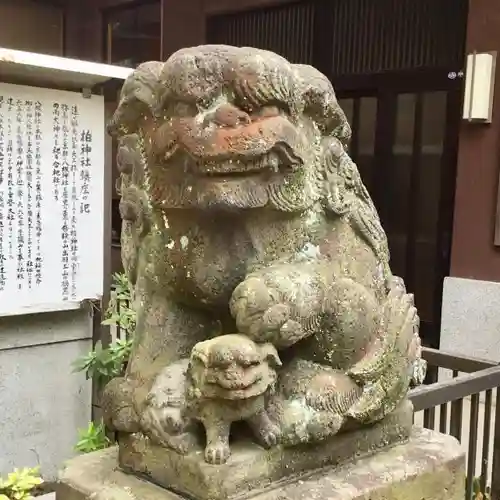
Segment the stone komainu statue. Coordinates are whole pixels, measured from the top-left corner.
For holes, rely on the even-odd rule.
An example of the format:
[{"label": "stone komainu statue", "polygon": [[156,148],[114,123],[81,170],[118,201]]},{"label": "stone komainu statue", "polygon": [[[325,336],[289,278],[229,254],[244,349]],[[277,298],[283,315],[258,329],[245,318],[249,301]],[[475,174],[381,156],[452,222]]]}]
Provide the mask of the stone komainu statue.
[{"label": "stone komainu statue", "polygon": [[[166,447],[185,455],[203,443],[196,422],[204,422],[206,431],[205,461],[223,464],[230,456],[229,437],[233,420],[249,423],[256,441],[266,447],[293,447],[300,443],[320,442],[383,420],[403,403],[411,383],[422,383],[426,364],[420,359],[419,321],[412,295],[406,293],[403,281],[390,273],[388,244],[375,207],[347,150],[351,130],[328,79],[310,66],[292,64],[276,54],[252,48],[205,46],[180,50],[165,61],[140,64],[123,85],[121,99],[109,129],[119,142],[118,162],[121,174],[122,253],[125,269],[135,289],[135,305],[138,315],[135,343],[126,375],[110,382],[103,396],[107,424],[122,435],[146,435],[151,446]],[[202,342],[229,334],[210,346],[210,355],[200,355]],[[234,342],[243,335],[247,341]]]}]

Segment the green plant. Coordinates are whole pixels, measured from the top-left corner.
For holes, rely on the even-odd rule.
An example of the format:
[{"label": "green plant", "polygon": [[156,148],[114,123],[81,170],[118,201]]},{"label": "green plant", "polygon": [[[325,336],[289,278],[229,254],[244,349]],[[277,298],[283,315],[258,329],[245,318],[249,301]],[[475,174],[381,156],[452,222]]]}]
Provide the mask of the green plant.
[{"label": "green plant", "polygon": [[472,500],[491,500],[490,489],[488,486],[486,487],[484,493],[481,489],[480,479],[478,477],[474,477],[472,485]]},{"label": "green plant", "polygon": [[9,473],[6,479],[0,478],[0,500],[27,500],[32,498],[31,492],[36,487],[43,483],[43,479],[39,475],[39,467],[16,469],[13,472]]},{"label": "green plant", "polygon": [[130,306],[133,301],[133,291],[129,280],[126,274],[122,273],[115,273],[113,276],[113,289],[111,293],[110,300],[105,315],[105,319],[101,324],[108,325],[117,325],[126,332],[127,337],[132,336],[135,331],[136,325],[136,312]]},{"label": "green plant", "polygon": [[118,339],[104,349],[100,341],[95,344],[94,349],[87,354],[77,359],[73,364],[75,372],[85,371],[87,378],[93,378],[100,389],[111,379],[122,374],[126,366],[131,351],[136,324],[136,312],[130,306],[133,300],[133,292],[128,278],[125,274],[115,273],[113,277],[113,288],[103,324],[108,325],[117,325],[126,335],[126,340]]},{"label": "green plant", "polygon": [[103,425],[102,421],[99,425],[95,425],[94,422],[90,422],[87,429],[81,429],[78,431],[79,435],[79,440],[75,446],[75,450],[81,453],[87,453],[100,450],[109,447],[111,443],[110,439],[106,436],[104,423]]},{"label": "green plant", "polygon": [[111,379],[122,374],[124,370],[124,366],[128,359],[132,345],[132,339],[122,340],[118,339],[107,348],[103,348],[100,341],[97,342],[93,350],[87,354],[76,360],[73,364],[75,372],[84,371],[88,379],[91,378],[95,380],[100,389]]}]

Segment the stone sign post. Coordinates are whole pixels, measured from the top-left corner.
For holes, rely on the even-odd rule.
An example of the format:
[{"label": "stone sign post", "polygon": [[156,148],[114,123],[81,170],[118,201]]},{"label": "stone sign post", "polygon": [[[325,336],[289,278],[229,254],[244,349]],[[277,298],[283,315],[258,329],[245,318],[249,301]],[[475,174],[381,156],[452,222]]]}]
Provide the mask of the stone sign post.
[{"label": "stone sign post", "polygon": [[[135,344],[126,375],[109,383],[103,395],[106,424],[118,434],[118,448],[73,461],[62,475],[62,491],[89,495],[179,498],[214,500],[247,496],[265,499],[354,498],[457,499],[463,497],[463,455],[453,438],[412,430],[412,404],[406,399],[410,386],[422,383],[426,368],[421,356],[418,312],[401,279],[391,274],[387,240],[375,207],[348,152],[350,128],[328,79],[311,66],[295,65],[273,53],[251,48],[205,46],[177,51],[168,61],[143,63],[126,80],[109,132],[119,139],[118,163],[121,172],[122,254],[125,268],[134,288],[138,317]],[[139,481],[125,472],[150,481],[157,486]],[[117,455],[121,471],[112,472]]]}]

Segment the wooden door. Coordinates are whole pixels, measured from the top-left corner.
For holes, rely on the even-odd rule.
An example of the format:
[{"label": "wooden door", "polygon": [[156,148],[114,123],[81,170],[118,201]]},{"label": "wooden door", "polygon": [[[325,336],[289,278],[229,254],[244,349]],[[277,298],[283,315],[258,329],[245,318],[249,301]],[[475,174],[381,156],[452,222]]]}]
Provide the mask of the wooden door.
[{"label": "wooden door", "polygon": [[444,85],[429,85],[428,89],[387,85],[362,91],[340,93],[339,101],[346,113],[353,129],[350,152],[373,199],[388,237],[393,273],[405,279],[408,290],[414,294],[421,319],[421,334],[425,343],[437,347],[439,343],[441,301],[443,280],[449,269],[458,126],[460,109],[460,82],[451,80]]}]

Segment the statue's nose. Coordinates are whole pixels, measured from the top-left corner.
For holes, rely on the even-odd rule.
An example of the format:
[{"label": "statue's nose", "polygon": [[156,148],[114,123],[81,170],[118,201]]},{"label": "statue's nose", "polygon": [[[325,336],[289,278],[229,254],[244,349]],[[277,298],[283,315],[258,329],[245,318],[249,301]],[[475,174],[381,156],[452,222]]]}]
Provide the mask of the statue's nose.
[{"label": "statue's nose", "polygon": [[207,119],[220,126],[227,127],[235,127],[249,124],[251,121],[250,115],[244,111],[234,105],[229,103],[226,103],[221,105],[216,109],[214,113],[208,116]]},{"label": "statue's nose", "polygon": [[236,381],[240,379],[242,374],[241,370],[240,370],[235,367],[232,367],[227,369],[225,375],[226,375],[226,379],[230,381]]}]

